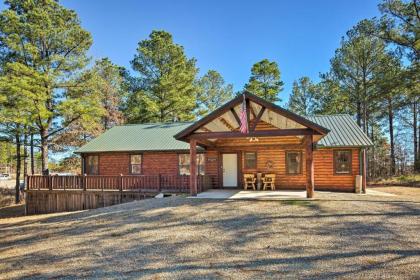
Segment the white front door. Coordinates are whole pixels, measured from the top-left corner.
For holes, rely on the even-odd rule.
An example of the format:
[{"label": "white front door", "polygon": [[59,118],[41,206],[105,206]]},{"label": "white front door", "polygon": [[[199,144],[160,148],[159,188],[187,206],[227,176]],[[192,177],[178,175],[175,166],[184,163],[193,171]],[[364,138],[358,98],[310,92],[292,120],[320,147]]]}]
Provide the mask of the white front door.
[{"label": "white front door", "polygon": [[223,180],[223,187],[237,187],[237,154],[222,154]]}]

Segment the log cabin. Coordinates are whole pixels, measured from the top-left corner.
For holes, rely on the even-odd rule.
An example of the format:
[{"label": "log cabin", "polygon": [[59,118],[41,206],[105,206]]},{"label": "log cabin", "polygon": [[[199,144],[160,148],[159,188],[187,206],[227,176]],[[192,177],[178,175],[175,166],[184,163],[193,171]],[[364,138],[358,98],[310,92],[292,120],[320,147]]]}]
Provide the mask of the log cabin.
[{"label": "log cabin", "polygon": [[[188,176],[190,194],[197,195],[197,176],[205,175],[211,178],[211,188],[242,188],[245,174],[255,174],[259,179],[266,174],[275,174],[275,190],[306,189],[307,197],[313,197],[314,190],[354,192],[357,179],[361,182],[362,189],[366,190],[366,149],[373,144],[368,137],[360,128],[350,115],[335,115],[301,116],[265,100],[248,92],[244,92],[198,121],[190,122],[139,124],[115,126],[76,151],[82,158],[82,173],[90,175],[167,175]],[[245,118],[247,128],[244,134],[240,129]]]}]

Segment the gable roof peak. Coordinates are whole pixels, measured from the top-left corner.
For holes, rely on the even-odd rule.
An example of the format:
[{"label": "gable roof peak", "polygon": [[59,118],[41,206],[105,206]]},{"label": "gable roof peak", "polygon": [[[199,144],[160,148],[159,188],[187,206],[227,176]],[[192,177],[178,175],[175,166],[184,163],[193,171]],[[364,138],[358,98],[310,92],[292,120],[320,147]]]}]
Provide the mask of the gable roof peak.
[{"label": "gable roof peak", "polygon": [[242,103],[245,95],[245,99],[249,100],[267,109],[294,121],[299,124],[313,130],[322,135],[326,135],[329,131],[328,129],[317,124],[308,119],[290,111],[279,106],[253,94],[248,91],[244,90],[241,94],[239,94],[231,100],[226,103],[204,117],[194,123],[190,126],[175,135],[175,139],[180,140],[184,140],[185,138],[196,130],[230,110],[234,109],[237,105]]}]

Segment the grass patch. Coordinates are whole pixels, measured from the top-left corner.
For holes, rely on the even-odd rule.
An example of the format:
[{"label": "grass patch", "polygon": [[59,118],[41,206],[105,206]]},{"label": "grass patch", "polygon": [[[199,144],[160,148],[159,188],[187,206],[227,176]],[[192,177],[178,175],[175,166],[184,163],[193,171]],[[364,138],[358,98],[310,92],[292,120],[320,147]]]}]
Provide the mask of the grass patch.
[{"label": "grass patch", "polygon": [[420,187],[420,174],[410,174],[406,175],[403,175],[380,179],[376,181],[373,182],[374,185],[396,185],[413,186]]}]

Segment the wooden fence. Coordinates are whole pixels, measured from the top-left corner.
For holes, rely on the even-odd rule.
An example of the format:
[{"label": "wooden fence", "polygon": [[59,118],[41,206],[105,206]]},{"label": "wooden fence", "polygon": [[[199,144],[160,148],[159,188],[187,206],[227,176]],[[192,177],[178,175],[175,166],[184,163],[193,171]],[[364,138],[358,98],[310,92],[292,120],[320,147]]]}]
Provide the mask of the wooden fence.
[{"label": "wooden fence", "polygon": [[[49,213],[90,209],[122,203],[154,196],[159,193],[189,193],[189,176],[185,175],[181,176],[177,175],[158,175],[154,176],[144,175],[130,175],[110,176],[92,175],[62,176],[48,176],[32,175],[26,177],[26,210],[27,214]],[[215,186],[213,177],[200,175],[197,178],[198,192],[204,191]]]}]

